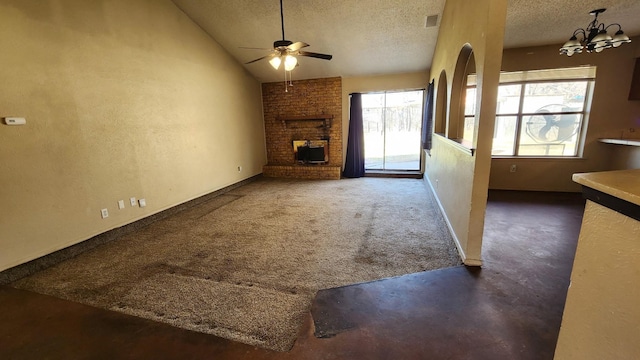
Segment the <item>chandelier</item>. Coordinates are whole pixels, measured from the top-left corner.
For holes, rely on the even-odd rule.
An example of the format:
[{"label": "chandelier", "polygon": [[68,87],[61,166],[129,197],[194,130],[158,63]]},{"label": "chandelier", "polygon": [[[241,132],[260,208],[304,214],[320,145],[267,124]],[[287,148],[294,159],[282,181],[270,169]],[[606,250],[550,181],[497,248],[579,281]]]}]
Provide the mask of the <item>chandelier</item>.
[{"label": "chandelier", "polygon": [[[606,26],[602,23],[598,23],[598,15],[604,12],[606,8],[592,10],[589,14],[595,16],[593,21],[589,23],[586,29],[579,28],[575,30],[572,36],[560,49],[560,55],[565,54],[570,57],[575,53],[581,53],[584,47],[587,52],[601,52],[605,49],[613,47],[618,47],[622,44],[631,42],[628,36],[624,34],[620,24],[614,23]],[[617,26],[618,30],[612,38],[607,32],[608,28],[612,26]],[[580,35],[581,39],[577,39]]]}]

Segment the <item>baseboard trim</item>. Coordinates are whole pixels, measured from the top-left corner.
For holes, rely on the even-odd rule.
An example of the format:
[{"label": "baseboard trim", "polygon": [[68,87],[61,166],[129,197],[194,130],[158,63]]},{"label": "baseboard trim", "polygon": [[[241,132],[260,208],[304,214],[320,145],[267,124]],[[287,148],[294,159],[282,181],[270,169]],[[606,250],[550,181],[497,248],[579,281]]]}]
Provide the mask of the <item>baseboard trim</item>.
[{"label": "baseboard trim", "polygon": [[482,259],[476,259],[468,258],[463,248],[462,248],[459,240],[446,213],[444,208],[438,197],[436,192],[428,176],[427,177],[425,173],[424,179],[428,185],[439,208],[441,212],[456,246],[458,252],[464,265],[466,266],[481,267],[482,265]]},{"label": "baseboard trim", "polygon": [[369,177],[392,178],[401,178],[422,179],[424,175],[419,171],[401,170],[397,171],[389,170],[365,170],[364,177]]},{"label": "baseboard trim", "polygon": [[161,211],[117,228],[107,231],[75,244],[19,265],[7,269],[0,272],[0,285],[5,285],[28,276],[100,246],[132,232],[136,231],[155,222],[189,208],[210,200],[215,197],[247,184],[257,179],[262,177],[262,173],[209,193],[187,201]]}]

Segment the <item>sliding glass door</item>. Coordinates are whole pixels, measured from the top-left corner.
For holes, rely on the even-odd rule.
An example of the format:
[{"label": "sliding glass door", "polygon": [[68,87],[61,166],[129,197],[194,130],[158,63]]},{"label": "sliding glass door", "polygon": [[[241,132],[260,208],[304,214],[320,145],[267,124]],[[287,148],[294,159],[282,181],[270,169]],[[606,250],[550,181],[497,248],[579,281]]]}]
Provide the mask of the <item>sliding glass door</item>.
[{"label": "sliding glass door", "polygon": [[420,165],[421,145],[420,147],[424,90],[362,94],[363,120],[363,126],[365,142],[365,170],[420,170]]}]

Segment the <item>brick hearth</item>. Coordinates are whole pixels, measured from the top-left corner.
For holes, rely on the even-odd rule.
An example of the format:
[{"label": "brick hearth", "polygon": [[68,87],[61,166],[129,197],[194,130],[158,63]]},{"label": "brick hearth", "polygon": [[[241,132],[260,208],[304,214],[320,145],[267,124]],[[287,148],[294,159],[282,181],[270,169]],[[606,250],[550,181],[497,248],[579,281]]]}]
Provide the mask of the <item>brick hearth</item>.
[{"label": "brick hearth", "polygon": [[341,166],[319,165],[265,165],[263,168],[263,176],[270,177],[290,178],[309,179],[324,179],[333,180],[341,178]]},{"label": "brick hearth", "polygon": [[[286,93],[284,82],[268,83],[262,84],[264,116],[268,163],[263,167],[263,175],[270,177],[279,177],[313,179],[340,179],[342,164],[342,87],[341,78],[325,78],[306,80],[294,81],[293,86],[289,86]],[[329,161],[325,164],[298,164],[293,153],[293,140],[329,140]]]}]

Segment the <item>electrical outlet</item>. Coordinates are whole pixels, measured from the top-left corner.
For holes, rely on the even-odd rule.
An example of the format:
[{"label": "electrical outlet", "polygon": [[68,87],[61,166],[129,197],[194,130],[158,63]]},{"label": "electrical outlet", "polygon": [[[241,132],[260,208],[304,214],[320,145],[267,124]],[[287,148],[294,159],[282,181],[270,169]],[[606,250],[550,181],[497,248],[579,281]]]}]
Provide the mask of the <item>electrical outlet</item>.
[{"label": "electrical outlet", "polygon": [[101,216],[103,219],[108,217],[109,216],[108,209],[104,208],[106,209],[101,209]]},{"label": "electrical outlet", "polygon": [[118,208],[120,209],[124,209],[125,207],[125,205],[124,200],[119,200],[118,203]]},{"label": "electrical outlet", "polygon": [[130,200],[130,205],[133,207],[137,206],[137,202],[135,197],[131,197]]},{"label": "electrical outlet", "polygon": [[510,166],[510,171],[511,173],[515,173],[517,171],[517,167],[515,164]]},{"label": "electrical outlet", "polygon": [[5,117],[4,120],[5,124],[8,125],[24,125],[26,124],[26,120],[25,118],[17,117]]}]

